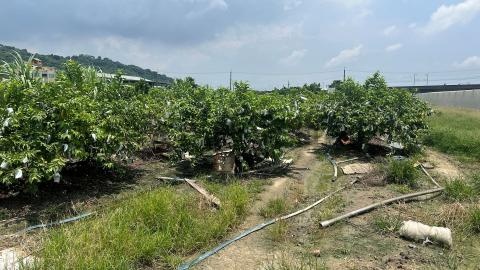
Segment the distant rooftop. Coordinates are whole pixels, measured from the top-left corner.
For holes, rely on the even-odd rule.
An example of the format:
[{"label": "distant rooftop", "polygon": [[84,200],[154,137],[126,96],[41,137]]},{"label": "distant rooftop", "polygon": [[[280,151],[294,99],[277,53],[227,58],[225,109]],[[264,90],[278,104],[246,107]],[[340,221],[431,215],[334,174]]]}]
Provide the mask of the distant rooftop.
[{"label": "distant rooftop", "polygon": [[[135,76],[123,75],[120,77],[126,81],[131,82],[135,82],[142,81],[142,80],[149,83],[154,83],[153,81],[139,77]],[[97,76],[109,79],[111,79],[115,78],[116,75],[115,74],[103,73],[97,73]]]}]

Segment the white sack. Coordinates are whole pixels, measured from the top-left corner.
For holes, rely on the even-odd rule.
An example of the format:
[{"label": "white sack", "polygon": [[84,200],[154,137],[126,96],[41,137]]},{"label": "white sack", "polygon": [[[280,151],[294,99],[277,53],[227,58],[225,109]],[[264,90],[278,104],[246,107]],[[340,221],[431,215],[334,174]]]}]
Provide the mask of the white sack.
[{"label": "white sack", "polygon": [[417,222],[409,220],[410,221],[405,221],[399,231],[399,234],[403,237],[417,241],[425,241],[426,239],[443,244],[450,247],[452,246],[452,239],[451,230],[447,228],[441,227],[436,227],[430,226]]}]

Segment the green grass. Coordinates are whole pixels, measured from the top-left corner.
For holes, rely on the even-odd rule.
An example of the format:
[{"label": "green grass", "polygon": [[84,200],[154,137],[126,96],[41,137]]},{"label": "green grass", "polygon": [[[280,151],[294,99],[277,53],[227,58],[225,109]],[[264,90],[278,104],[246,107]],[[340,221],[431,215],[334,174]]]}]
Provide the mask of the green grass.
[{"label": "green grass", "polygon": [[401,216],[384,213],[382,214],[377,214],[373,216],[373,218],[372,222],[376,231],[382,234],[393,233],[399,230],[402,224],[402,221],[400,217]]},{"label": "green grass", "polygon": [[418,186],[418,180],[419,174],[418,170],[414,166],[413,161],[409,160],[391,160],[388,164],[386,170],[386,178],[389,183],[404,185],[408,185],[409,187],[414,188]]},{"label": "green grass", "polygon": [[266,270],[322,270],[327,269],[324,262],[317,258],[311,256],[313,255],[301,254],[302,255],[294,254],[288,254],[288,257],[282,254],[282,256],[268,263],[264,268]]},{"label": "green grass", "polygon": [[480,160],[480,110],[451,108],[439,108],[436,113],[429,122],[430,128],[429,134],[424,136],[423,141],[425,145],[431,146],[440,151],[449,154],[453,154],[466,160],[475,161]]},{"label": "green grass", "polygon": [[269,200],[266,205],[266,206],[260,209],[259,213],[262,217],[269,218],[275,217],[286,212],[288,208],[286,200],[283,198],[274,198],[276,199]]},{"label": "green grass", "polygon": [[469,210],[468,215],[468,223],[471,230],[475,233],[480,234],[480,206],[474,206]]},{"label": "green grass", "polygon": [[283,242],[287,240],[288,230],[289,232],[289,226],[286,220],[280,220],[274,224],[269,227],[267,231],[267,238],[272,241],[277,242]]},{"label": "green grass", "polygon": [[455,179],[451,181],[446,183],[444,192],[444,196],[447,200],[452,201],[467,201],[473,199],[476,195],[475,189],[474,189],[472,185],[465,180],[463,179]]},{"label": "green grass", "polygon": [[250,199],[248,187],[237,183],[217,188],[217,196],[222,200],[222,209],[214,210],[210,207],[200,203],[201,198],[194,192],[180,192],[170,187],[165,187],[150,191],[141,192],[119,202],[108,210],[101,213],[95,218],[57,229],[47,233],[43,241],[41,250],[37,256],[41,258],[34,268],[39,269],[134,269],[144,265],[149,265],[154,262],[170,268],[181,262],[182,258],[208,246],[212,245],[221,238],[246,215],[247,207]]}]

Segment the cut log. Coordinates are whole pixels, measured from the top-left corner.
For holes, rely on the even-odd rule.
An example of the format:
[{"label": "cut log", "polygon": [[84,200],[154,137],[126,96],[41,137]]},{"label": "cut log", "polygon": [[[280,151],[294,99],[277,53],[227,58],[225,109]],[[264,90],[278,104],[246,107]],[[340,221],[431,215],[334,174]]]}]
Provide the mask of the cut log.
[{"label": "cut log", "polygon": [[331,225],[339,221],[367,212],[380,206],[390,204],[398,201],[410,199],[424,195],[441,192],[445,189],[443,188],[435,188],[437,189],[433,189],[414,193],[408,194],[401,196],[389,199],[379,202],[370,205],[353,211],[337,217],[332,219],[321,222],[321,227],[326,227]]}]

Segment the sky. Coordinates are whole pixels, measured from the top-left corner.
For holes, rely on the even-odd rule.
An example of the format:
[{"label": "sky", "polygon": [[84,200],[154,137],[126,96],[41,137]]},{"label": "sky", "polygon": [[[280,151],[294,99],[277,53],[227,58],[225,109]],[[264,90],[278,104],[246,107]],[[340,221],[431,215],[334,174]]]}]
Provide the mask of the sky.
[{"label": "sky", "polygon": [[348,76],[360,81],[377,70],[383,73],[390,85],[418,85],[430,84],[480,83],[480,0],[223,0],[88,0],[76,1],[54,0],[0,0],[0,44],[25,48],[32,52],[67,56],[82,54],[106,57],[127,64],[132,64],[174,77],[192,76],[200,83],[215,86],[228,86],[230,70],[233,80],[247,81],[257,90],[316,82],[326,85],[335,79],[342,79],[344,68]]}]

